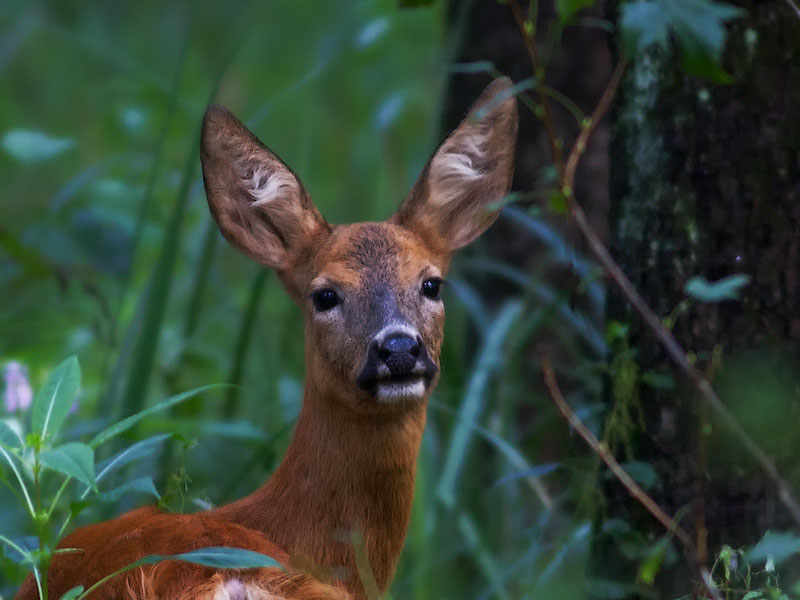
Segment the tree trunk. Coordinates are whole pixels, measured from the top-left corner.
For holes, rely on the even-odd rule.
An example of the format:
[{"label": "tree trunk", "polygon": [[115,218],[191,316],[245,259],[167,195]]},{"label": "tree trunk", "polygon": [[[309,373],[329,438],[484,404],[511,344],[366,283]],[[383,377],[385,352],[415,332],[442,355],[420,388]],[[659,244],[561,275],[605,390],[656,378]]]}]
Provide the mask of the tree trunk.
[{"label": "tree trunk", "polygon": [[[683,285],[692,276],[701,275],[712,281],[736,272],[752,276],[739,301],[693,305],[677,318],[674,331],[684,347],[697,355],[698,364],[712,375],[715,388],[756,442],[775,458],[785,477],[798,488],[797,453],[800,447],[792,426],[800,407],[800,175],[800,22],[783,1],[739,2],[748,14],[730,27],[724,65],[735,81],[727,87],[684,75],[674,54],[657,49],[633,57],[616,102],[612,117],[610,233],[613,255],[653,309],[666,318],[684,299]],[[642,412],[644,428],[627,432],[629,457],[654,464],[660,481],[651,494],[671,515],[689,509],[681,522],[696,540],[698,554],[710,563],[723,542],[734,547],[755,543],[768,528],[784,528],[789,524],[773,488],[732,439],[710,419],[693,390],[679,381],[676,390],[665,390],[642,384],[633,393]],[[611,298],[610,316],[630,325],[629,346],[636,349],[636,369],[643,372],[675,373],[658,344],[619,298]],[[661,536],[664,532],[617,487],[609,487],[608,515],[635,520],[637,530]],[[664,598],[687,592],[689,569],[680,562],[655,583]],[[594,554],[597,568],[608,574],[611,561],[618,576],[635,579],[635,564],[606,552]]]}]

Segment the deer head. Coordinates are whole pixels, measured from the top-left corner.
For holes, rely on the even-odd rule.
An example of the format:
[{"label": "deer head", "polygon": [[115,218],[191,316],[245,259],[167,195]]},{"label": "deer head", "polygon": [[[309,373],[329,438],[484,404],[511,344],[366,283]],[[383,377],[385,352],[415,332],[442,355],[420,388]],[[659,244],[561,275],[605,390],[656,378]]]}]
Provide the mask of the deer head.
[{"label": "deer head", "polygon": [[377,411],[419,401],[428,395],[436,380],[445,315],[439,291],[453,251],[471,242],[495,220],[499,211],[486,209],[487,204],[501,199],[510,188],[517,123],[516,107],[508,79],[499,79],[487,88],[465,120],[438,148],[397,213],[385,222],[331,226],[324,220],[295,173],[226,110],[212,105],[205,115],[202,134],[203,173],[210,209],[220,229],[230,243],[252,259],[274,269],[305,316],[308,377],[318,376],[332,396],[358,411]]}]

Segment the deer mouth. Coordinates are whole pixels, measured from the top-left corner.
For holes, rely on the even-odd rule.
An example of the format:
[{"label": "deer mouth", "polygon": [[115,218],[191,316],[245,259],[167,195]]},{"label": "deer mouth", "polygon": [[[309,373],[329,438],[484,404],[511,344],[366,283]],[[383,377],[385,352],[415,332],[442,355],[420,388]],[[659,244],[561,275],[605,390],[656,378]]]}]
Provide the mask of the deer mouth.
[{"label": "deer mouth", "polygon": [[430,360],[425,352],[420,355],[411,369],[406,370],[390,369],[385,362],[378,360],[377,352],[371,348],[365,365],[357,378],[357,383],[360,388],[367,392],[380,402],[393,403],[408,400],[415,400],[422,399],[429,390],[438,372],[436,365]]},{"label": "deer mouth", "polygon": [[412,372],[401,374],[385,374],[375,377],[370,386],[371,393],[379,402],[388,403],[422,399],[431,385],[435,372],[424,369],[416,369]]}]

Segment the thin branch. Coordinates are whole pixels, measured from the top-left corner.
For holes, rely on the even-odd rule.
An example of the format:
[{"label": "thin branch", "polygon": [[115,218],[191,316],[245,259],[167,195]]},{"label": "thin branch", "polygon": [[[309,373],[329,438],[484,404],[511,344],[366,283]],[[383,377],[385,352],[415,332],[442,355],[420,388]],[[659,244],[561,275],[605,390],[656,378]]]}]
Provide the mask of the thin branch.
[{"label": "thin branch", "polygon": [[576,140],[568,157],[562,183],[566,195],[571,199],[576,170],[581,158],[584,154],[589,140],[597,128],[603,117],[609,109],[627,65],[627,60],[623,55],[616,65],[608,84],[590,117],[582,126],[581,132]]},{"label": "thin branch", "polygon": [[559,388],[551,362],[546,355],[542,355],[541,360],[545,383],[552,399],[560,413],[571,426],[603,461],[632,497],[638,501],[646,510],[683,544],[691,560],[697,567],[701,579],[710,597],[714,600],[722,600],[719,592],[706,568],[699,564],[691,536],[652,499],[630,476],[621,466],[604,443],[600,442],[569,406]]},{"label": "thin branch", "polygon": [[551,362],[547,356],[542,355],[541,360],[545,383],[552,399],[561,414],[602,460],[633,497],[657,520],[684,545],[688,548],[693,549],[693,543],[689,534],[675,521],[661,509],[658,505],[630,476],[620,465],[611,453],[606,445],[598,440],[596,436],[588,429],[568,405],[559,388]]},{"label": "thin branch", "polygon": [[796,4],[794,0],[786,0],[787,3],[791,9],[795,14],[799,19],[800,17],[800,7]]},{"label": "thin branch", "polygon": [[[544,82],[543,70],[535,39],[535,29],[532,21],[526,19],[517,0],[509,0],[510,9],[522,35],[537,81]],[[564,174],[564,167],[562,151],[562,143],[557,137],[552,113],[548,96],[539,88],[537,93],[542,109],[542,119],[553,159],[561,180]]]}]

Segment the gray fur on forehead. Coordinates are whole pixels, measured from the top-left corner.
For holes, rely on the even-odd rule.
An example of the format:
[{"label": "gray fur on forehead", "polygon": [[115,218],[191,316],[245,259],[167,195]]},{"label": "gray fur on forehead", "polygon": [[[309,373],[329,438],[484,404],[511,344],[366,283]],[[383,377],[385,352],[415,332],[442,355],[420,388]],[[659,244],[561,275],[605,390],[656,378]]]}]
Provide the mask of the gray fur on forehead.
[{"label": "gray fur on forehead", "polygon": [[352,263],[354,268],[364,269],[387,268],[392,268],[396,262],[400,248],[393,236],[391,231],[379,224],[363,224],[356,232],[348,248],[347,255],[348,261]]}]

